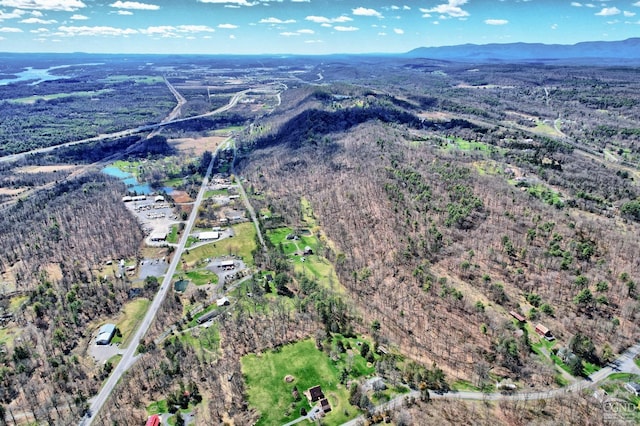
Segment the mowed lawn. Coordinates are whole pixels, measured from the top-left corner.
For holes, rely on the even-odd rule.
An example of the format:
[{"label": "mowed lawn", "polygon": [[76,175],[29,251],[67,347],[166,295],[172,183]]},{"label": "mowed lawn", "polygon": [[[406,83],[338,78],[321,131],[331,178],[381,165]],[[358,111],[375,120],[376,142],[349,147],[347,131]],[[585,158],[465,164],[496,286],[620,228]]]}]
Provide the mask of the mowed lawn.
[{"label": "mowed lawn", "polygon": [[187,249],[181,258],[191,267],[194,267],[196,263],[202,259],[209,258],[216,258],[232,254],[241,257],[244,262],[247,266],[253,266],[253,260],[252,252],[256,247],[256,231],[253,222],[245,222],[232,226],[235,236],[203,245],[193,249]]},{"label": "mowed lawn", "polygon": [[[349,394],[345,386],[339,383],[339,372],[327,355],[317,349],[312,338],[285,346],[276,351],[270,351],[259,355],[251,354],[244,356],[241,361],[243,374],[246,382],[249,404],[257,409],[262,416],[256,425],[281,425],[300,417],[300,410],[303,406],[307,411],[311,408],[303,392],[314,385],[321,385],[323,392],[330,402],[333,410],[323,419],[323,424],[338,425],[356,416],[359,412],[347,402]],[[291,391],[296,386],[300,394],[300,401],[295,402]],[[288,375],[294,376],[293,382],[287,383],[284,378]]]},{"label": "mowed lawn", "polygon": [[117,328],[121,331],[123,338],[123,346],[126,346],[137,327],[144,317],[151,302],[149,299],[143,298],[139,298],[125,304],[123,313],[121,315],[117,323]]}]

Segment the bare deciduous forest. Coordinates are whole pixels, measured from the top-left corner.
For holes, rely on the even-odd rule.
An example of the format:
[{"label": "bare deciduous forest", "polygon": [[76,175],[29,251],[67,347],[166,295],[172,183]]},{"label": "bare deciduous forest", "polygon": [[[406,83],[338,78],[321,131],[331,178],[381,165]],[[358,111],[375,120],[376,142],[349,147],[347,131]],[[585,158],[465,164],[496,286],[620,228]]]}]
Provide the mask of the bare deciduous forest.
[{"label": "bare deciduous forest", "polygon": [[[253,62],[249,59],[218,75],[224,63],[192,58],[201,68],[184,67],[183,59],[166,60],[173,73],[169,79],[187,99],[186,116],[207,113],[229,102],[236,90],[249,92],[246,99],[221,115],[166,126],[161,137],[130,136],[64,148],[0,164],[2,313],[12,310],[4,324],[14,335],[0,334],[0,411],[6,424],[72,424],[80,418],[114,365],[99,365],[86,353],[97,321],[117,315],[132,297],[129,277],[101,274],[105,261],[142,258],[146,232],[123,202],[124,184],[90,168],[110,159],[127,158],[158,187],[172,179],[194,199],[205,166],[172,148],[173,139],[210,136],[222,130],[234,144],[214,162],[217,174],[242,181],[263,233],[284,226],[306,230],[308,214],[315,223],[309,231],[320,242],[316,252],[334,268],[338,282],[317,283],[295,270],[281,248],[269,243],[252,251],[252,270],[230,308],[209,328],[196,327],[187,307],[208,300],[204,289],[189,296],[169,293],[138,350],[140,356],[116,388],[95,424],[143,424],[152,401],[167,400],[169,405],[193,404],[196,424],[252,424],[262,416],[249,403],[240,358],[313,337],[319,349],[330,335],[372,335],[376,347],[389,347],[394,354],[374,362],[377,374],[403,381],[414,389],[434,384],[441,391],[462,380],[482,390],[499,376],[538,390],[561,387],[557,369],[540,355],[534,325],[543,324],[586,365],[604,366],[640,338],[640,259],[637,239],[640,224],[638,123],[640,119],[639,86],[634,69],[540,65],[476,65],[414,59],[354,59],[354,63],[292,60],[281,67],[277,61]],[[80,139],[98,132],[157,122],[174,107],[160,73],[136,61],[137,72],[125,82],[110,79],[109,73],[134,69],[113,65],[93,74],[96,84],[70,79],[39,86],[37,96],[61,93],[63,85],[101,96],[114,92],[108,103],[78,119],[119,110],[126,97],[136,115],[83,128],[72,136],[56,131],[44,139],[22,133],[34,123],[18,120],[34,111],[47,116],[45,128],[62,114],[81,109],[87,99],[41,100],[15,108],[14,101],[30,95],[24,87],[0,103],[0,114],[17,114],[1,126],[2,137],[21,135],[2,145],[6,154]],[[379,418],[362,409],[372,423],[388,419],[396,424],[547,424],[601,424],[600,412],[581,393],[542,401],[465,402],[454,400],[411,401]],[[196,226],[211,227],[219,220],[212,200],[206,200]],[[159,281],[147,280],[138,297],[153,299]],[[275,81],[286,87],[277,97],[256,89]],[[171,171],[152,163],[169,155],[180,163]],[[220,82],[231,75],[244,81],[233,89]],[[261,281],[263,272],[275,275],[273,289]],[[528,327],[515,321],[510,311],[526,316]],[[154,91],[152,98],[143,97],[140,87]],[[434,372],[443,375],[438,381],[423,378]],[[584,376],[581,362],[573,375]],[[323,84],[314,83],[321,72]]]}]

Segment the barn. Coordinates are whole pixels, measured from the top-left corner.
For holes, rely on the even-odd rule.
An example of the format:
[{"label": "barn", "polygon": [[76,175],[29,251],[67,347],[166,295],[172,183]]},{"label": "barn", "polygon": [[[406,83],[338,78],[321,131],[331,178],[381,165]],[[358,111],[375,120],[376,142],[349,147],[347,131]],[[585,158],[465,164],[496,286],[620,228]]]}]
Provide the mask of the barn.
[{"label": "barn", "polygon": [[113,337],[115,333],[116,328],[114,324],[104,324],[99,330],[98,335],[96,339],[96,345],[108,345]]}]

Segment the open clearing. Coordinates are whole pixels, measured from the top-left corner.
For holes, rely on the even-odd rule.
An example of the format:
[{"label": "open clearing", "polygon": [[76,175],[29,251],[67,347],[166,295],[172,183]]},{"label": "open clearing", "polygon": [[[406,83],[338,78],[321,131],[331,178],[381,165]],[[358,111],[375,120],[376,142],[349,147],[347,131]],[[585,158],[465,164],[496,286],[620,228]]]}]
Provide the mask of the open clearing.
[{"label": "open clearing", "polygon": [[17,195],[27,190],[26,188],[4,188],[0,187],[0,195],[7,195],[12,196]]},{"label": "open clearing", "polygon": [[[341,424],[357,413],[356,409],[348,404],[348,392],[345,386],[339,383],[339,370],[325,354],[317,349],[311,338],[294,344],[284,346],[277,351],[270,351],[259,355],[251,354],[242,358],[242,371],[246,378],[249,404],[258,409],[262,416],[257,425],[283,424],[300,417],[300,408],[310,409],[309,403],[302,393],[312,386],[321,385],[324,393],[328,397],[333,409],[323,421],[323,424]],[[301,401],[295,402],[292,392],[294,385],[298,389]],[[295,379],[288,384],[283,378],[289,374]],[[345,411],[349,412],[351,416],[345,416]]]},{"label": "open clearing", "polygon": [[33,173],[31,174],[39,173],[56,172],[58,171],[73,170],[79,167],[74,165],[68,164],[59,164],[57,165],[30,166],[17,168],[15,171],[18,173]]},{"label": "open clearing", "polygon": [[22,98],[8,99],[7,101],[11,103],[26,104],[34,104],[38,101],[47,101],[51,100],[64,98],[69,97],[88,97],[97,96],[114,91],[111,89],[101,89],[103,90],[91,91],[80,91],[76,92],[62,93],[43,95],[35,95],[27,97]]},{"label": "open clearing", "polygon": [[183,261],[192,268],[199,260],[207,258],[216,258],[228,255],[234,255],[241,258],[247,266],[253,265],[253,259],[252,252],[256,247],[256,231],[253,223],[249,222],[233,225],[234,237],[208,244],[203,245],[193,249],[186,250],[182,257]]},{"label": "open clearing", "polygon": [[124,307],[123,312],[117,322],[117,328],[121,331],[123,338],[123,346],[125,346],[140,322],[144,316],[150,303],[150,300],[145,298],[139,298],[127,303]]},{"label": "open clearing", "polygon": [[216,136],[207,136],[209,137],[195,138],[178,138],[169,140],[170,144],[179,151],[195,155],[200,155],[206,151],[214,152],[218,145],[219,145],[228,139],[228,137]]}]

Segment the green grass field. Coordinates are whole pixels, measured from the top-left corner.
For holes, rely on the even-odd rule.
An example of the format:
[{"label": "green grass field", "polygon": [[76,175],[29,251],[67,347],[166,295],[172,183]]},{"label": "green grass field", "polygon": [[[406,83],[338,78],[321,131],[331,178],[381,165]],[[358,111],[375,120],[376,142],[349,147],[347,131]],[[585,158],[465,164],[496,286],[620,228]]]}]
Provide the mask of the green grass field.
[{"label": "green grass field", "polygon": [[217,284],[219,279],[216,273],[213,272],[206,269],[198,269],[191,271],[187,272],[184,274],[191,282],[197,286],[203,285],[211,283],[212,284]]},{"label": "green grass field", "polygon": [[[309,409],[310,405],[302,392],[315,385],[321,385],[332,406],[332,411],[323,419],[323,424],[332,425],[340,424],[357,415],[359,411],[348,403],[348,391],[339,381],[339,370],[324,353],[316,349],[314,341],[310,339],[285,346],[276,351],[271,351],[258,355],[254,354],[246,355],[241,359],[242,371],[246,381],[249,404],[256,408],[262,416],[256,425],[272,425],[283,424],[298,418],[302,407]],[[291,394],[294,386],[299,390],[301,399],[296,402]],[[284,379],[288,374],[294,377],[293,383],[287,383]]]},{"label": "green grass field", "polygon": [[221,196],[226,196],[230,195],[227,189],[222,189],[218,190],[207,190],[204,195],[203,198],[205,199],[213,197],[223,195]]},{"label": "green grass field", "polygon": [[10,99],[6,100],[11,103],[24,104],[33,104],[40,100],[46,101],[70,97],[87,97],[98,96],[103,94],[108,93],[113,91],[113,89],[101,89],[103,90],[91,91],[81,91],[64,93],[60,93],[44,95],[36,95],[20,98]]},{"label": "green grass field", "polygon": [[146,412],[147,410],[148,415],[159,414],[168,412],[168,408],[166,399],[158,401],[152,403],[146,407]]},{"label": "green grass field", "polygon": [[125,304],[122,315],[118,321],[117,328],[122,332],[123,345],[126,345],[133,334],[138,325],[142,320],[150,304],[150,300],[145,298],[139,298]]},{"label": "green grass field", "polygon": [[220,346],[220,336],[217,324],[213,323],[209,328],[196,327],[179,334],[178,338],[184,343],[194,348],[195,352],[205,355],[209,361],[213,361],[217,357]]},{"label": "green grass field", "polygon": [[133,81],[138,84],[157,84],[163,82],[163,78],[159,76],[124,75],[123,75],[113,75],[101,80],[101,81],[109,83],[117,83],[129,81]]},{"label": "green grass field", "polygon": [[562,201],[561,196],[558,192],[552,190],[541,184],[537,184],[528,187],[527,192],[531,195],[543,201],[547,204],[560,208],[564,206],[564,202]]},{"label": "green grass field", "polygon": [[29,296],[24,295],[26,296],[17,296],[10,299],[9,308],[9,312],[14,313],[29,299]]},{"label": "green grass field", "polygon": [[227,238],[216,242],[185,251],[182,258],[191,268],[200,260],[207,258],[216,258],[232,254],[241,257],[244,262],[247,266],[253,266],[252,252],[256,247],[256,243],[255,239],[256,231],[252,222],[246,222],[232,226],[235,236],[231,238]]},{"label": "green grass field", "polygon": [[167,236],[167,241],[168,243],[177,244],[178,242],[178,225],[173,225],[170,227],[170,231]]},{"label": "green grass field", "polygon": [[125,172],[134,174],[138,172],[138,168],[142,163],[139,161],[130,161],[118,160],[111,164],[111,166],[116,167],[122,171]]}]

